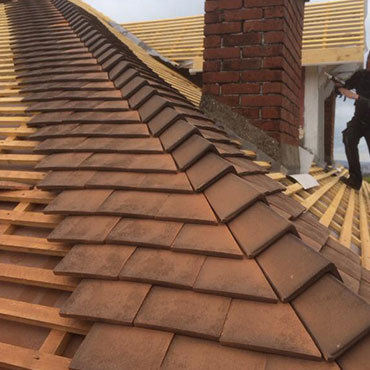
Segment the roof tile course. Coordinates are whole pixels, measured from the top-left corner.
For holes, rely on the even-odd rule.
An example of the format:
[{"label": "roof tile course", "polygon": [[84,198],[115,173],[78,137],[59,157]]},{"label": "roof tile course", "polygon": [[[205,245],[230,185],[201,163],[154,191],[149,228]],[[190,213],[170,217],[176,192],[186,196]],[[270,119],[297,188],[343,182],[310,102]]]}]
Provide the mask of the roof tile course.
[{"label": "roof tile course", "polygon": [[336,359],[345,370],[368,363],[367,334],[370,328],[369,305],[344,285],[331,261],[336,262],[345,284],[369,297],[370,278],[360,269],[358,260],[330,240],[328,230],[307,214],[299,204],[282,194],[284,186],[264,175],[266,170],[252,162],[253,155],[240,150],[240,144],[230,139],[222,127],[215,125],[108,31],[108,25],[66,0],[42,0],[53,9],[55,5],[61,11],[55,19],[45,14],[40,21],[22,23],[29,17],[20,6],[32,2],[23,0],[8,5],[18,13],[10,16],[15,21],[20,16],[14,51],[21,91],[30,112],[36,109],[43,112],[33,116],[28,125],[39,128],[33,139],[41,140],[35,152],[48,154],[36,167],[42,170],[51,170],[38,185],[40,189],[52,189],[62,191],[46,208],[44,212],[67,215],[49,235],[48,240],[75,244],[54,270],[56,274],[84,278],[62,309],[62,315],[118,324],[94,324],[69,367],[76,370],[163,369],[205,370],[210,369],[276,370],[339,369],[337,365],[323,360],[319,348],[326,359]]}]

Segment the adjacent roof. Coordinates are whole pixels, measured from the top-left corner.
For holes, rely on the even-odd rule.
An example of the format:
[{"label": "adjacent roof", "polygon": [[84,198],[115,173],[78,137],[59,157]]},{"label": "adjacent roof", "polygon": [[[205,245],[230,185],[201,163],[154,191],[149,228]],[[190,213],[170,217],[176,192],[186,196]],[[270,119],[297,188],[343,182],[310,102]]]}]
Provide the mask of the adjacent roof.
[{"label": "adjacent roof", "polygon": [[[366,0],[340,0],[315,3],[306,3],[303,38],[302,65],[335,64],[349,62],[357,62],[363,64],[365,44],[365,23],[364,25]],[[175,62],[180,64],[186,61],[193,61],[192,70],[197,71],[202,71],[203,55],[204,21],[204,15],[140,22],[126,23],[122,26],[164,56]]]},{"label": "adjacent roof", "polygon": [[365,369],[369,362],[370,301],[369,272],[361,267],[359,257],[329,237],[329,232],[297,202],[282,193],[286,187],[266,176],[266,170],[253,162],[252,153],[243,151],[225,132],[151,69],[107,28],[105,21],[66,0],[22,0],[1,5],[0,12],[0,91],[1,135],[7,136],[1,143],[0,242],[0,366],[7,368],[40,369],[218,369]]}]

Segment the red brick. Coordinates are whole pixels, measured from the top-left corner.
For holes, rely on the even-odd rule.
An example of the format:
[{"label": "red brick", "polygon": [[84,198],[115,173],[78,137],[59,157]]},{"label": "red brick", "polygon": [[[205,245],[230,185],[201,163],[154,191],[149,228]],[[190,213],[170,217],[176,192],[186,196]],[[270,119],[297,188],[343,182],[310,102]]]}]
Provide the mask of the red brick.
[{"label": "red brick", "polygon": [[261,70],[257,71],[254,71],[242,72],[241,75],[243,81],[258,81],[262,82],[267,81],[281,81],[282,79],[282,71],[278,70]]},{"label": "red brick", "polygon": [[282,42],[286,41],[286,34],[283,32],[279,32],[274,31],[270,32],[266,32],[264,35],[264,39],[265,43],[271,43],[269,44],[278,43],[284,43]]},{"label": "red brick", "polygon": [[258,94],[260,90],[260,86],[257,84],[246,83],[238,84],[234,84],[226,84],[222,85],[221,89],[221,93],[224,95],[233,94]]},{"label": "red brick", "polygon": [[285,24],[284,20],[280,19],[271,19],[273,20],[259,19],[261,20],[245,21],[244,24],[243,28],[244,32],[259,31],[280,31],[284,29],[284,24]]},{"label": "red brick", "polygon": [[207,48],[212,48],[221,47],[221,36],[209,36],[204,39],[204,47]]},{"label": "red brick", "polygon": [[211,13],[206,13],[204,18],[205,20],[205,24],[211,24],[215,23],[222,22],[224,17],[222,13],[213,12]]},{"label": "red brick", "polygon": [[205,29],[204,31],[205,35],[220,34],[237,33],[242,31],[242,26],[241,22],[224,22],[226,23],[222,23],[205,25]]},{"label": "red brick", "polygon": [[276,83],[271,82],[267,82],[262,85],[262,92],[263,94],[276,93],[280,93],[282,92],[283,84],[279,82],[274,82]]},{"label": "red brick", "polygon": [[213,1],[206,1],[205,7],[205,11],[208,12],[217,10],[230,9],[234,9],[241,8],[243,4],[243,0],[215,0]]},{"label": "red brick", "polygon": [[216,82],[220,83],[225,82],[238,82],[240,79],[240,73],[238,72],[206,72],[208,73],[203,73],[203,79],[204,83],[209,83]]},{"label": "red brick", "polygon": [[259,118],[260,109],[258,108],[237,108],[239,109],[234,109],[236,112],[250,119],[255,119]]},{"label": "red brick", "polygon": [[266,131],[280,131],[280,121],[278,120],[274,121],[263,121],[259,126]]},{"label": "red brick", "polygon": [[203,63],[203,71],[206,72],[216,72],[221,71],[221,61],[210,61],[208,60]]},{"label": "red brick", "polygon": [[242,71],[254,69],[260,69],[261,67],[261,58],[251,58],[249,59],[243,59],[229,60],[225,60],[223,63],[223,70],[227,71],[229,70]]},{"label": "red brick", "polygon": [[250,32],[250,33],[234,35],[225,35],[223,38],[223,45],[226,46],[243,46],[247,45],[260,44],[262,41],[262,36],[260,33]]},{"label": "red brick", "polygon": [[277,107],[263,107],[261,112],[262,118],[276,119],[281,118],[281,108]]},{"label": "red brick", "polygon": [[211,48],[205,49],[204,54],[204,58],[205,60],[210,59],[226,59],[230,58],[231,59],[240,57],[240,49],[238,48],[228,47],[226,48]]},{"label": "red brick", "polygon": [[248,46],[243,48],[243,56],[245,57],[270,56],[282,55],[281,54],[283,51],[283,45],[257,45],[255,46]]},{"label": "red brick", "polygon": [[256,9],[242,9],[226,11],[225,14],[225,20],[228,21],[246,20],[253,19],[258,19],[263,18],[263,11],[264,10],[255,8]]},{"label": "red brick", "polygon": [[273,57],[267,57],[263,59],[263,67],[266,68],[272,68],[270,69],[279,68],[283,68],[284,64],[286,63],[283,57],[277,56]]},{"label": "red brick", "polygon": [[239,96],[219,96],[217,99],[218,101],[222,103],[230,106],[235,107],[239,106]]},{"label": "red brick", "polygon": [[271,6],[282,5],[286,4],[287,0],[262,0],[264,1],[258,0],[244,0],[244,6],[247,7],[266,7]]},{"label": "red brick", "polygon": [[265,8],[264,11],[264,18],[279,18],[284,17],[286,12],[286,8],[282,6],[276,6],[274,7]]},{"label": "red brick", "polygon": [[246,95],[241,97],[241,104],[244,106],[258,106],[262,107],[271,106],[281,106],[283,100],[281,95]]},{"label": "red brick", "polygon": [[218,96],[220,95],[220,86],[217,84],[203,84],[202,89],[203,94],[207,95],[211,95]]}]

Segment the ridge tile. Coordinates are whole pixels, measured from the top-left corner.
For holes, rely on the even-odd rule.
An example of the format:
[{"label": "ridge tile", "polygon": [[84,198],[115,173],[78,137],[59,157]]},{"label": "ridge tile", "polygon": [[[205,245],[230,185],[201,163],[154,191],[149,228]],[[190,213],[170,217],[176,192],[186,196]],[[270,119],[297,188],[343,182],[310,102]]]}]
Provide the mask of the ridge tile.
[{"label": "ridge tile", "polygon": [[312,335],[324,356],[328,360],[334,360],[362,337],[370,331],[370,307],[368,303],[344,286],[344,284],[329,274],[327,274],[319,280],[299,296],[292,301],[293,306],[302,321]]},{"label": "ridge tile", "polygon": [[167,152],[171,152],[186,140],[192,135],[199,132],[196,128],[185,120],[178,120],[168,128],[160,135],[160,139],[162,144],[164,148]]},{"label": "ridge tile", "polygon": [[259,254],[271,244],[277,240],[288,231],[295,232],[293,225],[288,221],[279,215],[263,202],[257,202],[228,223],[230,230],[242,249],[248,257],[253,257]]},{"label": "ridge tile", "polygon": [[334,264],[320,254],[304,244],[301,239],[289,233],[285,235],[256,257],[259,264],[274,287],[283,302],[291,300],[326,273],[330,272],[338,278],[340,278]]},{"label": "ridge tile", "polygon": [[340,366],[341,370],[350,370],[354,369],[369,370],[370,368],[370,354],[369,350],[370,346],[370,335],[368,335],[362,339],[356,344],[347,351],[340,357],[336,360]]},{"label": "ridge tile", "polygon": [[228,222],[244,210],[259,200],[264,200],[264,196],[252,186],[251,186],[245,181],[236,175],[231,173],[227,174],[205,190],[205,194],[209,202],[222,222]]}]

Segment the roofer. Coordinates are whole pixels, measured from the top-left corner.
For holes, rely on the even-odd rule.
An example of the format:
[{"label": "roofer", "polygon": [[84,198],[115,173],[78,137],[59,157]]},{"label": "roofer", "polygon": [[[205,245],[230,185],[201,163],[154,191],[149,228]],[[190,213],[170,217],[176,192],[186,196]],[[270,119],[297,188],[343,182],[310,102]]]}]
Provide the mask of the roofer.
[{"label": "roofer", "polygon": [[[368,148],[370,153],[370,71],[366,70],[361,70],[354,73],[346,82],[344,86],[336,84],[339,92],[346,97],[355,100],[355,113],[352,119],[347,123],[347,127],[343,132],[343,141],[349,166],[349,178],[342,177],[341,181],[351,188],[358,190],[361,188],[362,182],[362,176],[361,169],[358,146],[360,140],[363,136],[367,143]],[[355,92],[350,90],[355,90]]]}]

